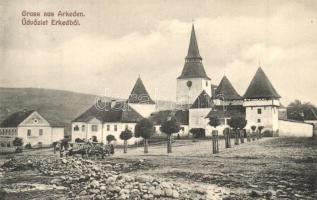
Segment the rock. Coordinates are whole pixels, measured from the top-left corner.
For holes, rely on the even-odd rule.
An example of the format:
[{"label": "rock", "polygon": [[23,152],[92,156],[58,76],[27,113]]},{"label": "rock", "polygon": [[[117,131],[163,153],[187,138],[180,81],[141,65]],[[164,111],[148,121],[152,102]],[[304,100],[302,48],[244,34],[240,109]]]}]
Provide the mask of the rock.
[{"label": "rock", "polygon": [[61,161],[64,165],[65,164],[68,162],[66,159],[61,159]]},{"label": "rock", "polygon": [[173,190],[172,193],[172,197],[178,199],[179,197],[179,192],[177,190]]},{"label": "rock", "polygon": [[60,185],[62,181],[63,180],[59,179],[55,178],[56,179],[52,179],[50,182],[51,184]]},{"label": "rock", "polygon": [[143,175],[139,176],[138,176],[134,179],[137,181],[141,183],[152,182],[153,178],[149,176]]},{"label": "rock", "polygon": [[263,195],[260,191],[252,190],[250,194],[251,197],[261,197]]},{"label": "rock", "polygon": [[105,187],[104,185],[100,187],[101,192],[102,191],[105,191],[107,189],[106,186]]},{"label": "rock", "polygon": [[164,191],[165,196],[170,197],[174,196],[173,195],[173,190],[170,188],[165,188]]},{"label": "rock", "polygon": [[97,180],[93,180],[90,184],[91,187],[94,188],[98,188],[100,184]]},{"label": "rock", "polygon": [[163,188],[172,188],[172,184],[167,182],[162,182],[161,185]]},{"label": "rock", "polygon": [[151,193],[156,197],[158,197],[162,195],[162,190],[160,189],[156,189]]}]

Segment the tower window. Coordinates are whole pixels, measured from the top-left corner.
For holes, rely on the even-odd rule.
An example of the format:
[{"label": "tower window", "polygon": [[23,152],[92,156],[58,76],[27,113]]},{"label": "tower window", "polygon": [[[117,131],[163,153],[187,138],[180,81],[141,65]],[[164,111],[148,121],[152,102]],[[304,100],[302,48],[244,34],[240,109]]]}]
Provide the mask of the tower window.
[{"label": "tower window", "polygon": [[43,129],[39,129],[39,136],[42,136],[43,134]]},{"label": "tower window", "polygon": [[258,110],[257,108],[257,112],[258,114],[262,114],[262,109],[259,108]]},{"label": "tower window", "polygon": [[30,137],[31,135],[31,129],[28,129],[27,132],[27,136]]},{"label": "tower window", "polygon": [[260,123],[261,123],[261,119],[258,119],[257,122]]}]

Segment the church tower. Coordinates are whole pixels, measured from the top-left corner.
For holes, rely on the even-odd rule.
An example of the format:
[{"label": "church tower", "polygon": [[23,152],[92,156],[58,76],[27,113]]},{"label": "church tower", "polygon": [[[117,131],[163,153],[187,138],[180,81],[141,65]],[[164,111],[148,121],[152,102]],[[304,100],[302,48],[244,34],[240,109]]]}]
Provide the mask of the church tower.
[{"label": "church tower", "polygon": [[200,55],[195,32],[194,25],[192,25],[191,35],[189,44],[188,53],[185,59],[185,63],[181,75],[177,78],[177,82],[176,101],[177,105],[183,107],[188,107],[193,104],[196,98],[204,91],[210,96],[212,96],[211,91],[211,80],[206,74],[204,67],[202,63],[202,58]]}]

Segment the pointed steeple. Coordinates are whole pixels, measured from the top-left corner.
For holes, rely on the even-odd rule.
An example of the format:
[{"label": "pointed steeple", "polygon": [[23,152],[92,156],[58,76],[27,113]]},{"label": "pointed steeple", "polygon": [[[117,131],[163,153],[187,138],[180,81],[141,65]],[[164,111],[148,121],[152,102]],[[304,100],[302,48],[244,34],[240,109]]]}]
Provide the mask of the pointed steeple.
[{"label": "pointed steeple", "polygon": [[190,41],[188,51],[188,55],[187,53],[186,59],[197,59],[202,60],[202,58],[199,53],[198,43],[197,42],[195,31],[194,24],[192,26]]},{"label": "pointed steeple", "polygon": [[192,28],[191,33],[189,46],[187,55],[185,59],[185,64],[182,73],[178,78],[178,79],[195,78],[202,78],[210,80],[210,79],[206,74],[204,67],[202,63],[202,58],[200,55],[197,41],[195,31],[194,25],[192,25]]},{"label": "pointed steeple", "polygon": [[240,96],[232,85],[228,78],[225,76],[224,76],[221,81],[215,92],[215,98],[218,99],[218,98],[224,100],[237,100],[241,99],[241,96]]},{"label": "pointed steeple", "polygon": [[259,67],[250,84],[246,92],[243,97],[246,99],[276,99],[281,97],[277,92],[268,78],[264,72],[261,67]]},{"label": "pointed steeple", "polygon": [[135,84],[127,101],[129,102],[127,103],[144,104],[155,104],[155,103],[151,98],[146,89],[140,77],[141,76],[139,76]]}]

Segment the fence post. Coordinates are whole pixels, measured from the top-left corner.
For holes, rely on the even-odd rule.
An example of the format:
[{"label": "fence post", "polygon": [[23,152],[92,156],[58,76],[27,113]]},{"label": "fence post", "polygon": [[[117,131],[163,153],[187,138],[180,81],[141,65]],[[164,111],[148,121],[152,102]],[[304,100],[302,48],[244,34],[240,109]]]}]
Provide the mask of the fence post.
[{"label": "fence post", "polygon": [[230,129],[229,128],[225,128],[223,131],[223,133],[225,141],[225,148],[230,148],[231,147],[230,138]]},{"label": "fence post", "polygon": [[239,145],[239,134],[240,136],[239,130],[236,129],[234,132],[235,132],[235,145]]},{"label": "fence post", "polygon": [[212,142],[213,150],[213,154],[217,154],[219,152],[218,141],[218,132],[217,130],[213,130],[212,133]]},{"label": "fence post", "polygon": [[250,130],[247,130],[246,135],[247,133],[247,141],[250,142],[251,142],[250,133],[251,135]]},{"label": "fence post", "polygon": [[241,129],[243,130],[240,130],[240,136],[241,144],[244,143],[245,131],[245,129]]}]

